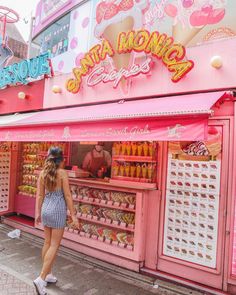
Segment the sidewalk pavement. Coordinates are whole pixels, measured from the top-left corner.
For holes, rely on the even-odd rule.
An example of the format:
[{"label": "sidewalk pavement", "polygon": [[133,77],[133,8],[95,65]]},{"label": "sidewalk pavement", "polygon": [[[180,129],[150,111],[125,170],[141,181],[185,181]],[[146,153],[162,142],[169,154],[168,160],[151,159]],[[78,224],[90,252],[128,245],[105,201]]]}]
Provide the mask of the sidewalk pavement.
[{"label": "sidewalk pavement", "polygon": [[[155,284],[155,279],[124,270],[123,274],[117,267],[110,265],[107,267],[102,263],[92,258],[82,255],[76,259],[76,252],[73,254],[71,250],[61,247],[59,254],[57,258],[54,272],[59,280],[57,284],[48,287],[48,295],[149,295],[153,294],[168,295],[202,295],[203,293],[165,282],[159,282],[159,286]],[[21,238],[12,240],[5,235],[13,228],[0,224],[0,295],[32,295],[36,294],[32,283],[33,279],[37,277],[41,266],[41,254],[42,240],[34,236],[27,234],[23,234]]]}]

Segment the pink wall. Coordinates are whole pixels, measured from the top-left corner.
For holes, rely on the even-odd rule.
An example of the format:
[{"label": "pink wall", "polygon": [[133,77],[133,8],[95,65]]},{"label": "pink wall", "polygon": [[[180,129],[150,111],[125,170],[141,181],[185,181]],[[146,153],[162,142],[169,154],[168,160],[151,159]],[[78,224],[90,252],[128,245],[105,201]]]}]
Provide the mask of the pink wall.
[{"label": "pink wall", "polygon": [[[185,78],[177,83],[171,82],[171,75],[166,68],[160,61],[156,60],[154,67],[149,75],[144,75],[133,78],[131,88],[128,96],[124,96],[118,89],[113,89],[111,84],[100,84],[92,88],[86,86],[86,78],[85,76],[80,91],[76,94],[69,93],[65,88],[65,83],[67,79],[73,77],[73,74],[57,76],[46,81],[45,87],[44,108],[50,108],[58,106],[79,105],[79,104],[92,103],[130,98],[157,96],[165,95],[188,92],[199,92],[213,90],[228,89],[236,87],[235,75],[236,59],[235,53],[236,43],[236,38],[223,40],[195,47],[187,48],[187,58],[193,60],[195,64],[194,68],[189,72]],[[223,62],[223,66],[219,69],[213,68],[210,64],[210,59],[216,55],[221,55]],[[54,94],[51,89],[53,85],[60,85],[63,89],[62,94]]]},{"label": "pink wall", "polygon": [[[43,108],[43,101],[44,89],[45,79],[41,80],[30,83],[27,85],[21,85],[13,87],[8,87],[4,89],[1,89],[0,94],[0,114],[14,113],[19,112],[23,112],[41,109]],[[26,95],[26,99],[19,99],[18,97],[18,93],[23,91]]]}]

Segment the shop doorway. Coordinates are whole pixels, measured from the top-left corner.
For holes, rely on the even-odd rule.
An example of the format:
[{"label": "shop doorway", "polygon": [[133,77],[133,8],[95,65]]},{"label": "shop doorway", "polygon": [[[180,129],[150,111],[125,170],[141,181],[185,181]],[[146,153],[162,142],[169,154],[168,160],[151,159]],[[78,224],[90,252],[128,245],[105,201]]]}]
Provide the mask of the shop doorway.
[{"label": "shop doorway", "polygon": [[163,179],[163,194],[161,207],[159,248],[158,253],[157,270],[215,288],[223,289],[223,273],[224,249],[226,229],[227,178],[228,172],[229,140],[229,121],[213,120],[209,123],[208,134],[208,141],[204,142],[182,142],[169,143],[167,149],[165,162],[167,175]]}]

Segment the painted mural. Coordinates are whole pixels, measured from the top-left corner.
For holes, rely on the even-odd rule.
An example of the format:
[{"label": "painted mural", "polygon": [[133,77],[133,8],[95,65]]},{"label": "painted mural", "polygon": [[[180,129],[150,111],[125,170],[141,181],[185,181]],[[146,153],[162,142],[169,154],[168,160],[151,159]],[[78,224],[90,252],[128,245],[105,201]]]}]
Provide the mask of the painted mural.
[{"label": "painted mural", "polygon": [[[71,10],[70,16],[68,36],[68,46],[66,51],[61,51],[58,55],[53,58],[54,67],[57,72],[69,73],[74,66],[78,66],[82,57],[91,47],[103,38],[109,39],[112,44],[120,31],[124,31],[145,29],[150,32],[155,31],[166,34],[172,37],[176,43],[180,43],[186,47],[194,46],[222,39],[236,37],[236,24],[234,17],[236,10],[236,1],[232,0],[101,0],[90,0]],[[41,29],[42,32],[48,21],[53,22],[53,18],[63,14],[74,5],[79,4],[79,0],[72,1],[61,1],[61,5],[55,10],[49,14],[47,20],[43,7],[45,7],[45,1],[39,5],[36,14],[35,33]],[[47,7],[51,7],[54,0],[46,0]],[[50,38],[55,38],[60,32],[54,32]],[[128,54],[123,62],[129,62]]]}]

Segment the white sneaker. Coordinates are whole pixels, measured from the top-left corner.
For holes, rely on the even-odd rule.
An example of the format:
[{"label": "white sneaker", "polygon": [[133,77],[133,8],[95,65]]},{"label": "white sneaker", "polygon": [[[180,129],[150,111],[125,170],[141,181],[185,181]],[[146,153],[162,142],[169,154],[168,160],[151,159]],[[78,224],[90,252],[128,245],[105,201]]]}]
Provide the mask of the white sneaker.
[{"label": "white sneaker", "polygon": [[45,281],[45,282],[50,283],[56,283],[58,280],[55,276],[54,277],[52,273],[51,273],[47,275]]},{"label": "white sneaker", "polygon": [[47,293],[45,288],[47,284],[41,277],[39,277],[33,281],[34,284],[38,295],[46,295]]}]

